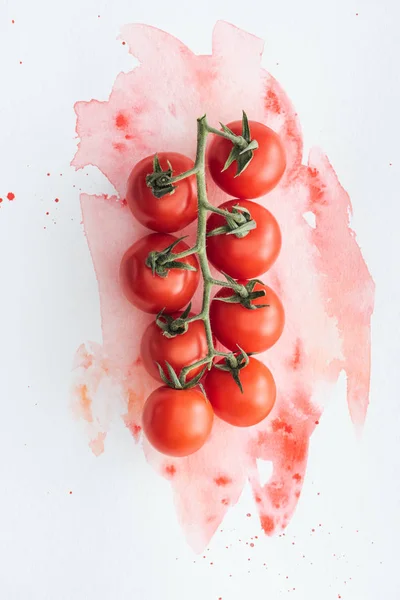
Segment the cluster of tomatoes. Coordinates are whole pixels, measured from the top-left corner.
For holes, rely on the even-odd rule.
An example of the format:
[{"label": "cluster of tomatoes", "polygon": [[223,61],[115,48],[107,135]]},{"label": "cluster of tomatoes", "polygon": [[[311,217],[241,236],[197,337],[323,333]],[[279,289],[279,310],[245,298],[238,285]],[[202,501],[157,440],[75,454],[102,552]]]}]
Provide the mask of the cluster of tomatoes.
[{"label": "cluster of tomatoes", "polygon": [[[281,245],[281,233],[277,221],[269,211],[252,199],[263,196],[277,185],[285,169],[285,152],[279,136],[263,124],[250,121],[247,125],[258,144],[251,154],[251,160],[238,177],[235,162],[227,163],[232,151],[232,141],[215,135],[208,148],[206,159],[210,174],[217,185],[233,198],[219,206],[219,213],[212,212],[207,221],[206,259],[235,286],[224,285],[213,297],[207,313],[198,318],[190,310],[190,301],[199,283],[202,272],[198,257],[183,240],[170,234],[184,228],[198,217],[198,195],[194,162],[179,153],[159,153],[157,157],[147,157],[135,166],[128,181],[127,202],[134,216],[153,232],[133,244],[124,255],[120,269],[120,279],[123,291],[130,302],[143,311],[158,315],[145,331],[141,343],[141,356],[144,366],[151,376],[163,383],[146,400],[143,415],[143,429],[150,443],[162,453],[174,456],[186,456],[196,451],[204,444],[211,432],[214,414],[232,425],[244,427],[258,423],[269,414],[275,402],[276,388],[270,369],[251,355],[267,350],[278,340],[283,330],[285,317],[281,301],[271,288],[257,278],[268,270],[277,258]],[[228,231],[227,220],[222,211],[250,216],[256,225],[243,236]],[[205,322],[206,318],[212,331],[213,345],[218,341],[227,351],[215,353],[211,364],[186,369],[184,386],[179,375],[186,367],[206,359],[210,351]],[[239,136],[243,126],[242,120],[228,124],[225,130]],[[192,174],[171,184],[171,177],[188,172]],[[158,195],[152,186],[152,178],[157,178],[161,191]]]}]

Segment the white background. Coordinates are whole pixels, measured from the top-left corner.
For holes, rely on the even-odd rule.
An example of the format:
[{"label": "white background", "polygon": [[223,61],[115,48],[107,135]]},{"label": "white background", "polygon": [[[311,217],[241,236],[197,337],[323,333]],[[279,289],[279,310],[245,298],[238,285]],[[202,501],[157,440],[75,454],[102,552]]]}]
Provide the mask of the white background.
[{"label": "white background", "polygon": [[[328,600],[394,600],[399,598],[398,549],[400,495],[399,408],[400,295],[399,280],[399,186],[400,174],[399,130],[400,82],[398,72],[400,11],[397,0],[290,0],[272,1],[204,0],[196,5],[182,0],[140,2],[134,0],[2,1],[0,9],[0,197],[4,198],[0,210],[0,595],[3,600],[248,600],[290,598]],[[75,173],[68,165],[75,151],[73,103],[77,100],[106,99],[118,72],[130,69],[135,62],[116,38],[123,23],[144,22],[169,31],[199,53],[211,52],[211,32],[216,19],[225,19],[267,40],[263,63],[282,84],[298,110],[304,133],[306,149],[318,144],[326,151],[354,204],[353,226],[377,286],[373,333],[373,363],[371,405],[362,439],[357,441],[348,417],[342,380],[311,441],[309,469],[298,509],[283,538],[264,538],[255,517],[245,517],[253,509],[249,489],[231,511],[202,558],[188,549],[176,519],[168,483],[153,473],[122,423],[116,423],[107,439],[107,451],[98,459],[91,454],[81,425],[73,420],[69,398],[72,358],[77,347],[84,340],[101,341],[98,298],[94,273],[80,222],[79,191],[109,193],[112,187],[95,168]],[[12,203],[5,198],[11,190],[16,196]],[[258,535],[254,548],[245,544]]]}]

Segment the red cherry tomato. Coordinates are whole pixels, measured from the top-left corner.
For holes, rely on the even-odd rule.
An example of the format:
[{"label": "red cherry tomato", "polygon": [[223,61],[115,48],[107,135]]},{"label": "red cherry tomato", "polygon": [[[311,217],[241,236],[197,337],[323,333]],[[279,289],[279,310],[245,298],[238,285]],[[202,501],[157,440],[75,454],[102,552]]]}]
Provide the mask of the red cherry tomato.
[{"label": "red cherry tomato", "polygon": [[144,432],[150,443],[160,452],[167,455],[181,457],[189,455],[200,449],[206,441],[212,429],[213,417],[213,411],[211,405],[203,393],[196,389],[178,390],[164,386],[157,389],[150,395],[145,404],[142,420]]},{"label": "red cherry tomato", "polygon": [[[160,198],[156,198],[146,183],[146,175],[153,173],[153,156],[148,156],[139,162],[132,171],[129,177],[126,196],[127,204],[138,221],[153,231],[169,233],[177,231],[189,225],[197,216],[197,196],[196,179],[194,175],[177,182],[173,192]],[[180,174],[193,168],[194,164],[192,160],[181,154],[172,152],[166,153],[158,153],[159,162],[163,170],[168,170],[168,159],[173,167],[173,176]]]},{"label": "red cherry tomato", "polygon": [[243,389],[243,394],[230,373],[213,368],[206,377],[204,385],[208,399],[211,403],[215,413],[223,420],[235,426],[244,427],[255,425],[268,416],[275,402],[276,396],[276,386],[270,370],[262,363],[254,358],[250,357],[248,365],[238,372]]},{"label": "red cherry tomato", "polygon": [[[153,275],[151,270],[146,264],[146,258],[152,250],[159,251],[163,250],[178,238],[167,234],[153,233],[142,238],[130,247],[122,258],[120,269],[120,282],[125,295],[133,305],[145,312],[152,313],[159,313],[163,308],[167,312],[173,312],[188,304],[196,289],[200,278],[200,269],[195,255],[191,255],[179,260],[195,267],[198,271],[191,271],[179,269],[170,269],[166,277],[161,277],[157,274]],[[189,248],[182,240],[175,246],[173,253],[179,253]]]},{"label": "red cherry tomato", "polygon": [[[182,368],[198,361],[205,357],[208,352],[207,340],[203,321],[198,320],[190,323],[186,332],[171,338],[165,336],[159,326],[154,322],[148,326],[143,335],[141,345],[141,355],[144,366],[150,375],[156,379],[162,382],[156,363],[160,364],[167,373],[165,362],[168,362],[174,369],[178,376]],[[186,377],[186,381],[190,381],[201,371],[203,367],[191,369]],[[177,319],[181,313],[177,313],[172,316]]]},{"label": "red cherry tomato", "polygon": [[[237,303],[233,304],[217,300],[213,300],[210,311],[211,326],[216,337],[226,348],[237,352],[238,346],[246,352],[262,352],[274,345],[281,335],[284,327],[285,317],[283,306],[277,295],[269,286],[256,283],[254,292],[261,290],[265,291],[265,296],[259,297],[251,301],[252,306],[267,304],[270,306],[256,309],[249,309]],[[232,296],[232,290],[228,288],[221,288],[214,297],[227,297]],[[246,286],[247,281],[242,280],[238,282]]]},{"label": "red cherry tomato", "polygon": [[[251,230],[245,237],[239,238],[232,234],[221,234],[207,238],[207,254],[210,261],[217,269],[226,273],[236,279],[249,279],[259,276],[268,270],[276,260],[281,248],[281,234],[279,226],[274,216],[266,209],[257,203],[247,200],[234,199],[223,203],[219,208],[231,211],[233,206],[238,205],[249,210],[257,225],[256,229]],[[226,225],[226,221],[224,217],[213,212],[207,222],[207,231],[213,230],[218,227]]]},{"label": "red cherry tomato", "polygon": [[[259,146],[254,152],[252,160],[243,172],[236,178],[237,164],[235,160],[226,171],[222,171],[233,146],[231,142],[217,135],[213,137],[208,153],[208,162],[211,175],[216,184],[227,194],[240,198],[257,198],[269,192],[277,185],[285,170],[286,166],[285,151],[280,137],[270,128],[260,123],[253,121],[249,121],[251,138],[257,141]],[[227,126],[237,135],[242,135],[242,121],[234,121]]]}]

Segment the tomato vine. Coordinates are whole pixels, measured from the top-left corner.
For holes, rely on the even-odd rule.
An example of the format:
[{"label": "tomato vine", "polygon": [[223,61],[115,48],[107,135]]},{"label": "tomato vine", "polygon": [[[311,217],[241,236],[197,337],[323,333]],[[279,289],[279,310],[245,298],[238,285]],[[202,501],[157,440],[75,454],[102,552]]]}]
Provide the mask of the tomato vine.
[{"label": "tomato vine", "polygon": [[[242,299],[243,305],[254,309],[265,305],[251,306],[250,302],[253,298],[265,295],[265,291],[253,292],[255,281],[244,286],[225,273],[225,281],[214,279],[211,273],[206,251],[206,237],[212,235],[234,235],[240,238],[244,237],[257,226],[248,210],[237,206],[231,212],[214,206],[208,201],[206,186],[205,159],[208,134],[218,135],[232,142],[233,146],[224,168],[227,169],[235,160],[237,164],[237,177],[246,169],[253,157],[253,153],[258,147],[257,140],[251,140],[249,123],[246,115],[243,111],[242,135],[236,135],[227,127],[221,124],[223,130],[218,130],[210,126],[205,115],[197,120],[197,148],[194,168],[173,177],[172,167],[169,163],[167,171],[163,171],[156,154],[153,165],[153,173],[147,175],[146,182],[157,199],[174,192],[174,184],[192,175],[196,176],[198,203],[197,228],[196,242],[193,247],[178,253],[173,253],[174,244],[160,252],[151,252],[147,260],[147,265],[159,276],[165,276],[170,268],[181,268],[188,269],[188,265],[178,262],[183,258],[193,254],[197,255],[203,279],[203,294],[201,311],[197,315],[181,318],[179,324],[202,320],[204,324],[208,349],[207,356],[183,368],[178,376],[167,362],[167,375],[159,365],[161,378],[169,386],[181,389],[198,383],[206,368],[210,369],[216,357],[226,358],[222,364],[216,365],[216,368],[230,371],[240,388],[239,369],[248,365],[248,355],[238,347],[238,353],[217,351],[214,344],[210,320],[211,293],[213,286],[227,287],[231,288],[236,298]],[[206,229],[208,211],[226,218],[226,225],[208,233]],[[198,376],[187,383],[186,378],[191,369],[205,367]],[[228,302],[232,301],[232,297],[221,297],[220,300]],[[170,330],[175,328],[170,323]]]}]

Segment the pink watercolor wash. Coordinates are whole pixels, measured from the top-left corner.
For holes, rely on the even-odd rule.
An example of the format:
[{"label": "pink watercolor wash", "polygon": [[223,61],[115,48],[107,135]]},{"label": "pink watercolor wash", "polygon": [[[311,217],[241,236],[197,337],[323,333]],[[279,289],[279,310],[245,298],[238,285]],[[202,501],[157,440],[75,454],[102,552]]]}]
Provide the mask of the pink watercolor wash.
[{"label": "pink watercolor wash", "polygon": [[[116,188],[116,197],[81,195],[84,226],[98,281],[104,344],[85,343],[76,351],[74,392],[75,408],[87,425],[92,451],[98,456],[104,449],[108,427],[113,419],[121,416],[136,442],[141,440],[149,464],[172,483],[178,518],[192,547],[198,552],[207,544],[231,506],[236,503],[247,480],[251,485],[262,528],[270,535],[285,527],[294,513],[305,476],[309,440],[323,409],[324,399],[320,392],[335,384],[342,369],[346,372],[349,413],[355,426],[363,425],[368,406],[370,373],[370,321],[373,310],[374,285],[349,224],[351,204],[326,156],[318,149],[311,149],[307,164],[302,163],[302,138],[297,114],[279,83],[261,67],[263,41],[225,22],[217,22],[213,32],[212,56],[196,56],[176,38],[151,26],[125,25],[121,37],[140,64],[129,73],[119,73],[108,101],[77,102],[76,107],[79,147],[72,164],[76,169],[95,164]],[[279,342],[261,357],[273,372],[279,394],[272,414],[260,425],[247,429],[233,428],[216,418],[211,438],[199,452],[184,459],[170,459],[156,452],[141,435],[141,410],[148,393],[158,385],[143,370],[138,352],[142,333],[151,318],[135,309],[123,298],[118,281],[118,264],[127,247],[147,231],[133,219],[123,199],[130,170],[140,159],[157,151],[177,151],[194,158],[196,141],[196,118],[206,113],[211,124],[239,119],[243,108],[252,119],[265,123],[282,136],[287,152],[288,168],[278,187],[260,201],[276,216],[282,230],[283,246],[277,262],[263,278],[281,297],[286,311],[286,328]],[[272,461],[273,471],[270,480],[262,486],[256,459]],[[216,206],[228,198],[210,181],[209,198]]]}]

